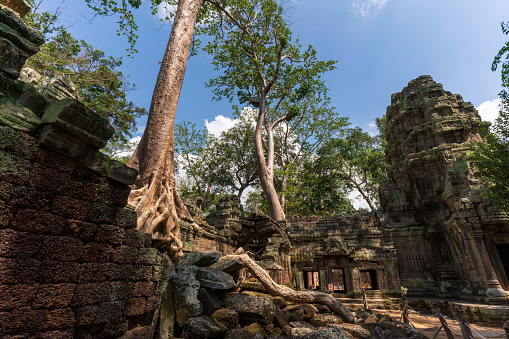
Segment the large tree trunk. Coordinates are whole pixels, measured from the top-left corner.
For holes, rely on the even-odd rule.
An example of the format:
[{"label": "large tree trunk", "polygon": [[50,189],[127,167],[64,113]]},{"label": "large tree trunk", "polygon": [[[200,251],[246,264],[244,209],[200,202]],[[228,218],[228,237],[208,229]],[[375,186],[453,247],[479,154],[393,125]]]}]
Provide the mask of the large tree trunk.
[{"label": "large tree trunk", "polygon": [[277,285],[267,272],[262,268],[251,258],[246,254],[235,254],[224,256],[227,258],[232,259],[241,263],[249,270],[251,274],[257,278],[263,286],[266,292],[274,296],[280,296],[289,301],[299,303],[316,303],[325,305],[329,307],[329,309],[341,317],[345,322],[354,323],[355,319],[353,315],[340,301],[330,294],[321,292],[308,290],[304,291],[297,291],[283,285]]},{"label": "large tree trunk", "polygon": [[264,93],[262,93],[260,100],[259,114],[255,131],[255,149],[258,166],[260,184],[266,196],[271,218],[277,221],[281,221],[285,219],[284,212],[282,208],[275,189],[273,180],[274,158],[274,146],[272,130],[269,128],[266,129],[268,134],[268,143],[267,158],[266,160],[263,148],[262,135],[265,119],[265,112],[266,106]]},{"label": "large tree trunk", "polygon": [[180,239],[179,218],[192,219],[189,213],[177,194],[175,186],[174,153],[174,123],[178,100],[183,82],[187,61],[194,32],[194,28],[203,0],[180,0],[178,6],[168,44],[161,65],[153,95],[146,128],[137,150],[131,159],[129,165],[139,169],[139,175],[129,198],[129,203],[135,207],[138,214],[137,228],[141,231],[151,234],[161,247],[167,249],[171,257],[177,257],[181,254],[182,243]]}]

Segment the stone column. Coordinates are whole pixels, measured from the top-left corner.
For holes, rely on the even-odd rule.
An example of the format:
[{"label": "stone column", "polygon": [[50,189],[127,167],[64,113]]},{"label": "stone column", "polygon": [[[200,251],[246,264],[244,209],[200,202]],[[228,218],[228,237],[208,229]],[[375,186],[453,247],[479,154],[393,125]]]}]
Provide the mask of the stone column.
[{"label": "stone column", "polygon": [[483,230],[473,230],[472,234],[476,244],[483,263],[482,267],[484,268],[486,279],[484,283],[486,288],[486,294],[488,298],[489,303],[499,304],[508,302],[508,297],[506,292],[502,288],[497,278],[488,253],[483,237]]},{"label": "stone column", "polygon": [[[39,46],[45,41],[39,33],[25,25],[18,15],[25,13],[21,4],[25,1],[4,0],[0,0],[0,35],[0,99],[4,97],[7,90],[12,82],[18,78],[21,70],[25,63],[28,57],[33,55],[39,51]],[[11,5],[18,13],[9,8]]]}]

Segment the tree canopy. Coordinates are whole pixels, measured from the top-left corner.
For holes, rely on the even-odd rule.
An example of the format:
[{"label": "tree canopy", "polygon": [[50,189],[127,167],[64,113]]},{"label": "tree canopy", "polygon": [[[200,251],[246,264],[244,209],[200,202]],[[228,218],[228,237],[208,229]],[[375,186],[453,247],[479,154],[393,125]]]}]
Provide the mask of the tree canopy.
[{"label": "tree canopy", "polygon": [[[509,211],[509,92],[509,41],[507,41],[495,57],[492,66],[492,71],[497,71],[499,64],[501,69],[502,90],[499,94],[501,101],[499,115],[491,129],[486,124],[481,128],[481,132],[486,142],[480,142],[473,145],[470,157],[479,172],[479,178],[485,184],[487,189],[486,194],[493,202],[495,207]],[[503,33],[509,36],[509,23],[503,22],[501,25]]]},{"label": "tree canopy", "polygon": [[39,12],[38,9],[42,2],[33,3],[33,11],[25,17],[25,21],[28,25],[44,34],[46,41],[41,47],[39,52],[27,60],[26,67],[32,68],[42,75],[50,77],[60,76],[68,80],[76,86],[75,96],[86,105],[100,115],[108,119],[116,131],[106,147],[104,152],[114,157],[119,150],[125,150],[131,147],[128,142],[136,128],[136,119],[143,115],[147,114],[146,110],[127,99],[127,93],[135,89],[135,85],[130,83],[128,79],[119,69],[122,64],[122,59],[109,56],[103,51],[95,48],[85,41],[76,38],[70,34],[64,24],[58,19],[61,12],[58,8],[53,13],[47,12]]}]

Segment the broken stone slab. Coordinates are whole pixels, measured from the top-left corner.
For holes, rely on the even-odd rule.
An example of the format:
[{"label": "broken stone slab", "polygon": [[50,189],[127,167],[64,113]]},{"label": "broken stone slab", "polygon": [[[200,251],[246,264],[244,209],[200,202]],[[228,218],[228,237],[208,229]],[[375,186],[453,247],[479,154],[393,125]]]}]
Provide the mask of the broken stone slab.
[{"label": "broken stone slab", "polygon": [[220,308],[220,302],[216,295],[210,290],[209,289],[202,286],[199,291],[198,295],[198,299],[202,305],[203,307],[202,315],[211,316],[212,316],[215,311]]},{"label": "broken stone slab", "polygon": [[344,324],[331,324],[327,326],[330,327],[336,327],[341,329],[351,334],[354,338],[359,339],[368,339],[372,338],[370,331],[360,326],[361,325],[342,323]]},{"label": "broken stone slab", "polygon": [[199,267],[207,267],[216,262],[221,258],[221,253],[217,251],[209,251],[205,252],[192,252],[186,255],[177,261],[175,266],[178,267],[189,265],[193,265]]},{"label": "broken stone slab", "polygon": [[173,335],[174,329],[175,317],[174,286],[174,282],[176,275],[174,267],[172,263],[168,257],[169,267],[169,273],[165,283],[166,283],[165,289],[162,295],[160,310],[160,316],[159,327],[157,333],[157,339],[167,338],[171,335]]},{"label": "broken stone slab", "polygon": [[178,325],[182,327],[191,318],[202,315],[203,307],[198,298],[198,293],[200,286],[196,278],[198,267],[192,265],[188,265],[179,268],[174,279],[174,295],[176,318]]},{"label": "broken stone slab", "polygon": [[239,323],[238,324],[239,317],[237,312],[231,309],[223,308],[215,311],[212,315],[212,317],[218,320],[222,323],[228,328],[230,329],[234,329],[238,327]]},{"label": "broken stone slab", "polygon": [[312,325],[318,328],[323,327],[330,324],[342,324],[343,320],[339,316],[330,314],[317,314],[309,321],[311,325]]},{"label": "broken stone slab", "polygon": [[227,329],[223,324],[214,318],[206,316],[202,316],[198,317],[194,317],[189,319],[186,323],[183,330],[182,339],[221,339],[225,336]]},{"label": "broken stone slab", "polygon": [[[44,112],[42,118],[43,122],[47,124],[43,129],[41,135],[49,134],[44,130],[50,128],[79,140],[88,148],[98,150],[104,147],[109,139],[113,135],[114,131],[113,127],[109,124],[108,120],[103,118],[89,109],[79,101],[71,99],[65,99],[54,102],[47,107]],[[46,139],[42,138],[41,143]]]},{"label": "broken stone slab", "polygon": [[[332,327],[322,328],[324,329],[313,330],[301,328],[292,330],[292,338],[297,339],[350,339],[349,335],[342,330],[338,328]],[[306,332],[308,333],[295,334],[294,336],[293,331],[298,332]]]},{"label": "broken stone slab", "polygon": [[260,334],[254,334],[244,329],[230,329],[226,334],[224,338],[225,339],[263,339],[264,337]]},{"label": "broken stone slab", "polygon": [[251,324],[250,325],[243,328],[245,330],[255,335],[259,335],[263,338],[267,338],[268,336],[266,331],[265,330],[259,323],[256,322]]},{"label": "broken stone slab", "polygon": [[197,273],[197,278],[201,286],[209,288],[216,290],[226,290],[224,291],[232,290],[237,286],[231,275],[222,271],[213,268],[207,267],[200,267]]},{"label": "broken stone slab", "polygon": [[266,298],[252,296],[241,294],[229,294],[225,301],[225,307],[235,310],[239,315],[239,320],[250,323],[255,322],[260,322],[266,324],[272,323],[276,312],[276,307],[272,301]]},{"label": "broken stone slab", "polygon": [[217,269],[229,274],[237,272],[241,269],[243,268],[242,264],[235,260],[224,257],[222,257],[216,262],[209,266],[213,268]]},{"label": "broken stone slab", "polygon": [[293,321],[295,322],[290,322],[289,325],[290,326],[293,328],[305,328],[313,330],[316,330],[316,328],[307,322],[303,321]]}]

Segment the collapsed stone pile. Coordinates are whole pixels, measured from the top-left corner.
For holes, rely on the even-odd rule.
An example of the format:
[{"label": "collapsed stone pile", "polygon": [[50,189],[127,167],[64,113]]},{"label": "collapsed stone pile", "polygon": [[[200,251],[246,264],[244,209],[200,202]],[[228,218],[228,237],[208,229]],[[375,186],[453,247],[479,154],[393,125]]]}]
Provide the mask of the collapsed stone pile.
[{"label": "collapsed stone pile", "polygon": [[216,338],[241,339],[261,339],[270,337],[285,338],[425,338],[421,334],[409,326],[368,310],[358,310],[355,314],[355,324],[345,323],[339,315],[334,314],[327,306],[319,304],[292,303],[279,296],[267,295],[262,284],[254,278],[250,278],[245,272],[242,264],[225,256],[221,257],[220,252],[193,252],[180,259],[170,271],[167,288],[161,309],[161,314],[155,335],[160,338],[165,338],[171,333],[184,339]]}]

